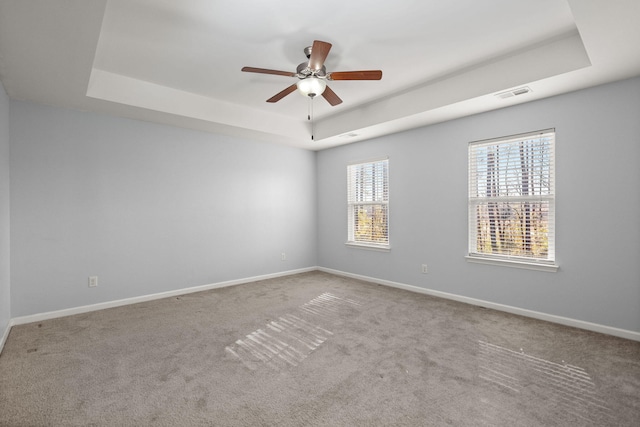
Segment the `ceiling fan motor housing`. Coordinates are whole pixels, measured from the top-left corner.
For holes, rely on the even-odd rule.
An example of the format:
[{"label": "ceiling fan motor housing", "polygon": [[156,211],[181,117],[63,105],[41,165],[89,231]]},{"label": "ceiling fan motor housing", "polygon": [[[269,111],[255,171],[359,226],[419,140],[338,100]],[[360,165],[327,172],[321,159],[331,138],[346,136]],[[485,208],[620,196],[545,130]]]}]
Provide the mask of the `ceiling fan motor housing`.
[{"label": "ceiling fan motor housing", "polygon": [[317,70],[312,70],[309,66],[308,62],[303,62],[297,66],[297,70],[296,71],[299,78],[303,79],[312,76],[314,76],[322,78],[326,77],[326,67],[323,65],[321,69]]}]

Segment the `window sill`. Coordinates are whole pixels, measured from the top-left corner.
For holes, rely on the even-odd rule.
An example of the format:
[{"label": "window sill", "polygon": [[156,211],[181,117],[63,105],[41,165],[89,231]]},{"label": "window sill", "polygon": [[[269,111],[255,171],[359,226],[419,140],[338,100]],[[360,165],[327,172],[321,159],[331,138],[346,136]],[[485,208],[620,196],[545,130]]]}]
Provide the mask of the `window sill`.
[{"label": "window sill", "polygon": [[352,242],[346,242],[345,245],[351,247],[369,250],[379,251],[384,252],[388,252],[392,249],[390,245],[376,245],[360,243]]},{"label": "window sill", "polygon": [[467,262],[474,263],[493,265],[517,268],[541,271],[550,272],[557,272],[560,266],[553,264],[547,264],[508,259],[501,259],[467,255],[466,258]]}]

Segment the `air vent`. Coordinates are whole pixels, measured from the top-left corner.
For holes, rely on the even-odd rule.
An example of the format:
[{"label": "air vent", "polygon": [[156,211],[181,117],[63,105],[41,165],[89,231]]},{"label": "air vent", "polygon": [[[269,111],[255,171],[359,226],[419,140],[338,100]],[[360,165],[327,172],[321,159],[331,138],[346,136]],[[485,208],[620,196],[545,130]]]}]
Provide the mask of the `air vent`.
[{"label": "air vent", "polygon": [[499,98],[504,99],[510,98],[516,96],[521,95],[532,92],[531,88],[524,86],[526,87],[522,87],[510,90],[505,92],[499,93],[495,95]]}]

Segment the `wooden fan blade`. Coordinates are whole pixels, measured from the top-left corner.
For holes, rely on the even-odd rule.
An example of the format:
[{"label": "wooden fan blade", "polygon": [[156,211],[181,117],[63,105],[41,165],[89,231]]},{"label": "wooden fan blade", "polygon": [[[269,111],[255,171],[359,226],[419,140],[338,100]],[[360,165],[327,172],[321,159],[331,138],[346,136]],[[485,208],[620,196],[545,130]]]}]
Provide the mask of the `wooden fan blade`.
[{"label": "wooden fan blade", "polygon": [[248,67],[243,67],[240,71],[247,72],[277,75],[292,77],[296,77],[296,74],[291,72],[274,70],[260,68]]},{"label": "wooden fan blade", "polygon": [[364,71],[354,71],[336,72],[332,72],[328,74],[327,78],[330,80],[380,80],[382,77],[382,70],[366,70]]},{"label": "wooden fan blade", "polygon": [[275,103],[289,94],[293,92],[297,89],[297,84],[293,84],[267,100],[266,102],[273,103]]},{"label": "wooden fan blade", "polygon": [[327,85],[322,95],[330,104],[330,105],[335,106],[343,102],[335,93],[332,89],[328,86]]},{"label": "wooden fan blade", "polygon": [[330,43],[321,41],[315,40],[312,46],[311,55],[309,59],[309,68],[313,70],[318,70],[322,69],[325,60],[332,46]]}]

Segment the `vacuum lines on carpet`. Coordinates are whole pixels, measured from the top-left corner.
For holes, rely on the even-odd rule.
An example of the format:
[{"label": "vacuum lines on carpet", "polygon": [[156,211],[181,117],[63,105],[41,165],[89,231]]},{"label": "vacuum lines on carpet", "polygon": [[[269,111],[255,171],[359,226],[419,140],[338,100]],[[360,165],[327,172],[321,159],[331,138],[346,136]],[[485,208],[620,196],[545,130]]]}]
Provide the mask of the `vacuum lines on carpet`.
[{"label": "vacuum lines on carpet", "polygon": [[[334,333],[327,329],[327,324],[343,315],[347,315],[351,312],[357,313],[361,303],[352,299],[338,297],[330,293],[324,293],[298,307],[295,314],[289,313],[267,323],[264,328],[257,329],[241,339],[236,340],[234,344],[225,347],[226,351],[241,361],[248,369],[255,370],[261,366],[265,366],[278,371],[288,366],[297,366],[314,351],[320,347]],[[318,320],[322,322],[322,326],[315,324]]]},{"label": "vacuum lines on carpet", "polygon": [[586,421],[593,419],[597,413],[599,419],[610,419],[610,410],[602,399],[597,396],[595,384],[588,372],[582,368],[564,363],[560,364],[529,355],[522,350],[516,351],[483,341],[479,341],[480,355],[479,362],[480,378],[498,385],[513,393],[524,394],[532,394],[529,398],[533,399],[535,393],[542,393],[546,399],[552,400],[576,417]]}]

